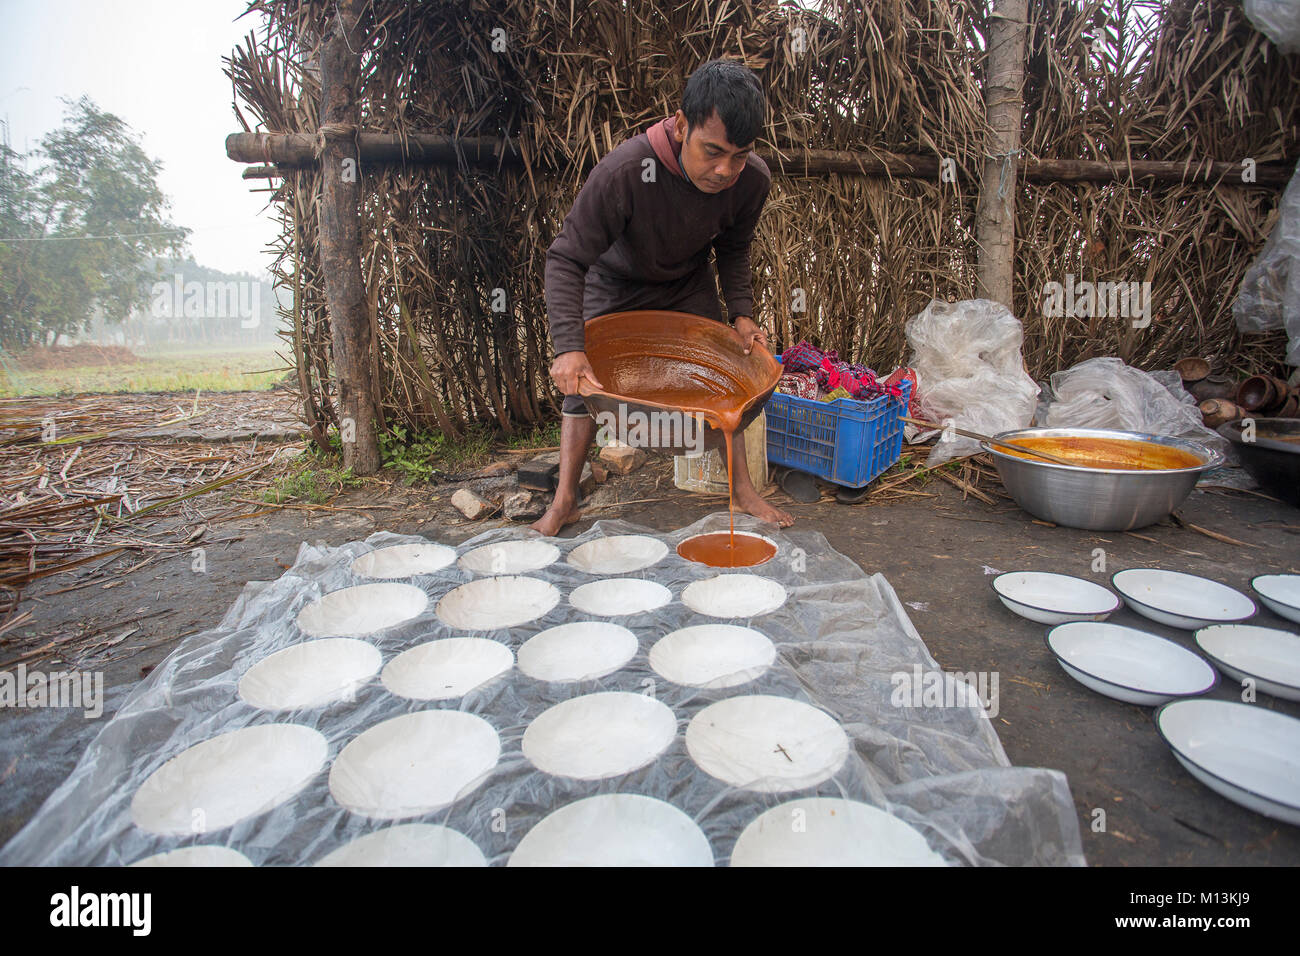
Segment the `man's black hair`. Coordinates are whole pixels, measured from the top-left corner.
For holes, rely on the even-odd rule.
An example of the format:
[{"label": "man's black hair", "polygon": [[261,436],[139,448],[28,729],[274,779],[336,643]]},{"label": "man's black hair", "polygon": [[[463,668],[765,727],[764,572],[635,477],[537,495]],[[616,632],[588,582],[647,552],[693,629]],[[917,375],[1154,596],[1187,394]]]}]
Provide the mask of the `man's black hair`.
[{"label": "man's black hair", "polygon": [[765,97],[756,75],[740,62],[718,59],[705,62],[693,72],[687,83],[683,97],[682,110],[692,131],[706,122],[715,110],[726,129],[727,136],[733,146],[744,147],[754,142],[763,125],[765,110]]}]

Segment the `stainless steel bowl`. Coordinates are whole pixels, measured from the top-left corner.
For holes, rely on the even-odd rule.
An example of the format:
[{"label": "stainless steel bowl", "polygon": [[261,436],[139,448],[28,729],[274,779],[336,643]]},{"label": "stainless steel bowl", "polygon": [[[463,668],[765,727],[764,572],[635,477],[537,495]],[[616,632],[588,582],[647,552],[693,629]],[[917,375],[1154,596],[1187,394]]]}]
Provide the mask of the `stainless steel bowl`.
[{"label": "stainless steel bowl", "polygon": [[1119,430],[1071,428],[1031,428],[1003,432],[993,437],[1004,441],[1020,437],[1071,437],[1125,439],[1156,443],[1188,452],[1203,460],[1201,465],[1178,469],[1133,470],[1071,467],[1015,456],[984,442],[981,447],[992,456],[1004,485],[1020,507],[1034,516],[1063,526],[1100,531],[1124,531],[1149,525],[1168,515],[1188,496],[1202,472],[1223,463],[1222,453],[1194,441]]}]

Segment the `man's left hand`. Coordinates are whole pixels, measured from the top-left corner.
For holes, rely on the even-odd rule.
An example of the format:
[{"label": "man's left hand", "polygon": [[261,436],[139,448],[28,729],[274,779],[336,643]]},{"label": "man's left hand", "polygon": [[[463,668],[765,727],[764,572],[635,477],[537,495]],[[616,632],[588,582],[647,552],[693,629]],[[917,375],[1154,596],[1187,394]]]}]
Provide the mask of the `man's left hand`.
[{"label": "man's left hand", "polygon": [[735,319],[734,327],[745,355],[749,355],[754,345],[758,344],[768,349],[767,333],[754,322],[750,316],[740,316]]}]

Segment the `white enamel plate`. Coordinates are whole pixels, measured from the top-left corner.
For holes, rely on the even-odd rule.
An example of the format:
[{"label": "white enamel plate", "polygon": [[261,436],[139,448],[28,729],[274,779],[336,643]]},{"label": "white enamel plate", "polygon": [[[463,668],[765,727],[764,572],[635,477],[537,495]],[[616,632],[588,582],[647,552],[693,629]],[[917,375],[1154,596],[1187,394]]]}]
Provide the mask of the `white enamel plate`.
[{"label": "white enamel plate", "polygon": [[1218,676],[1214,668],[1196,654],[1171,641],[1143,631],[1105,622],[1071,622],[1054,627],[1047,634],[1046,643],[1066,672],[1090,689],[1119,700],[1145,706],[1154,706],[1175,698],[1204,694],[1217,685]]},{"label": "white enamel plate", "polygon": [[1229,678],[1239,681],[1249,678],[1255,681],[1258,689],[1274,696],[1300,701],[1300,635],[1274,629],[1248,625],[1219,625],[1197,631],[1195,635],[1196,643]]},{"label": "white enamel plate", "polygon": [[1190,630],[1215,624],[1239,622],[1254,615],[1257,609],[1253,601],[1241,592],[1215,581],[1186,573],[1148,568],[1137,568],[1118,572],[1112,576],[1112,585],[1123,595],[1126,602],[1135,612],[1168,626]]},{"label": "white enamel plate", "polygon": [[1156,727],[1181,764],[1203,783],[1230,800],[1269,817],[1300,826],[1300,720],[1256,705],[1208,699],[1173,701],[1156,712]]}]

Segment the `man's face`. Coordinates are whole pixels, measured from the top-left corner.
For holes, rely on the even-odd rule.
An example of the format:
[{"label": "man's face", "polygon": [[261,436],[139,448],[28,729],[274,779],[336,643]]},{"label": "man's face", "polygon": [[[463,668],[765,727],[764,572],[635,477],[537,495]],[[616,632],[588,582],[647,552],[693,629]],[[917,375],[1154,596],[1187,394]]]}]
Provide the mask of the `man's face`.
[{"label": "man's face", "polygon": [[703,192],[717,193],[735,184],[745,165],[754,143],[737,146],[728,140],[725,126],[716,111],[710,114],[706,122],[689,130],[685,114],[679,109],[676,114],[675,139],[682,144],[680,162],[689,179]]}]

